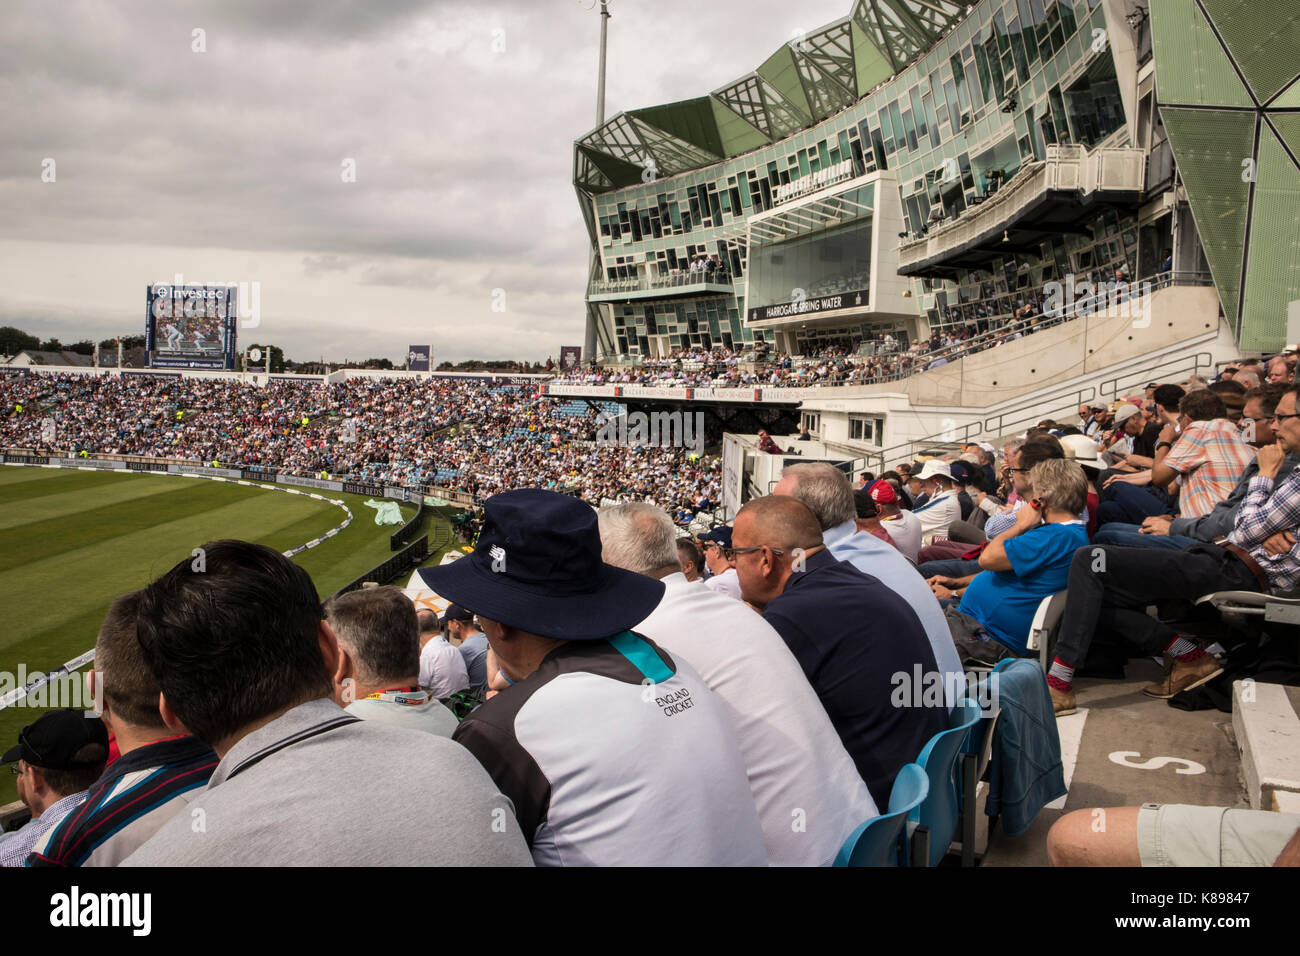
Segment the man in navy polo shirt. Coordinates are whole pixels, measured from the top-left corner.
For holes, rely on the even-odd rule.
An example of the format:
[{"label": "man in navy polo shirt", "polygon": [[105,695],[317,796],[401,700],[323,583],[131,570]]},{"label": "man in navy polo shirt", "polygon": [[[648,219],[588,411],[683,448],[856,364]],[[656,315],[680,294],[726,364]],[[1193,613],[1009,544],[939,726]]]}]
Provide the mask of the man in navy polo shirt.
[{"label": "man in navy polo shirt", "polygon": [[[948,713],[933,651],[924,628],[909,604],[881,581],[834,557],[824,545],[818,520],[804,504],[792,497],[781,495],[752,500],[741,509],[733,525],[733,552],[745,600],[758,607],[790,648],[827,711],[831,721],[879,807],[886,807],[894,778],[903,765],[916,759],[927,740],[948,726]],[[926,695],[923,688],[899,695],[900,683],[916,682],[917,675],[931,675],[937,692]]]}]

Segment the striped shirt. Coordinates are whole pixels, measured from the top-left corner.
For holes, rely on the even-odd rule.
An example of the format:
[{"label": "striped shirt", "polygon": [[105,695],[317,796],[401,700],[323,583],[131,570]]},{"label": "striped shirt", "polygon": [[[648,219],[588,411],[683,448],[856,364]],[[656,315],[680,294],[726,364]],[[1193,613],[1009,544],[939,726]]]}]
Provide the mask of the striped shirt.
[{"label": "striped shirt", "polygon": [[1229,496],[1246,467],[1254,460],[1256,450],[1242,440],[1236,425],[1226,419],[1193,422],[1182,434],[1164,459],[1163,464],[1180,473],[1179,513],[1183,517],[1202,517],[1210,513],[1216,504]]},{"label": "striped shirt", "polygon": [[1250,481],[1246,496],[1239,507],[1232,532],[1227,536],[1227,541],[1247,551],[1267,576],[1275,592],[1294,590],[1300,582],[1300,542],[1282,555],[1272,555],[1261,546],[1264,541],[1279,531],[1300,532],[1300,468],[1279,474],[1277,483],[1265,476],[1257,475]]},{"label": "striped shirt", "polygon": [[78,867],[83,866],[115,866],[142,845],[206,786],[219,761],[211,748],[187,735],[155,741],[130,751],[109,766],[99,780],[86,791],[86,801],[37,842],[28,861],[28,866]]}]

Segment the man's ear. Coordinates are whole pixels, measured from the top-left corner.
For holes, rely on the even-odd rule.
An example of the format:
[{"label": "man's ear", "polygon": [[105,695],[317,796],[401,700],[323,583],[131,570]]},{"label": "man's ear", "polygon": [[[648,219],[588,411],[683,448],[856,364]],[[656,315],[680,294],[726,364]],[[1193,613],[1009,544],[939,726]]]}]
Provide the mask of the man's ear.
[{"label": "man's ear", "polygon": [[168,704],[164,694],[160,692],[159,699],[159,713],[165,725],[174,735],[190,735],[189,731]]},{"label": "man's ear", "polygon": [[337,636],[326,620],[321,620],[318,630],[318,642],[320,650],[327,672],[333,676],[338,674],[341,664],[340,659],[341,651]]}]

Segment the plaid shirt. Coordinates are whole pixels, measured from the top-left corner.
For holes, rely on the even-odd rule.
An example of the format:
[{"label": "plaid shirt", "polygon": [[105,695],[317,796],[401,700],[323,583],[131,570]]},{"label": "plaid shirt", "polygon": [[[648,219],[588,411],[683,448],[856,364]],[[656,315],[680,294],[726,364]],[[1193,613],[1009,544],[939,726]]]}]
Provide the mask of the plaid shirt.
[{"label": "plaid shirt", "polygon": [[1255,450],[1241,439],[1237,426],[1225,418],[1194,422],[1182,434],[1164,459],[1163,464],[1180,473],[1179,511],[1181,516],[1196,518],[1209,514],[1216,504],[1229,496],[1246,467],[1254,460]]},{"label": "plaid shirt", "polygon": [[1274,480],[1262,475],[1255,476],[1249,484],[1247,494],[1239,508],[1233,529],[1226,540],[1248,552],[1267,576],[1276,592],[1293,590],[1300,582],[1300,542],[1282,555],[1271,555],[1261,546],[1263,541],[1279,531],[1297,532],[1300,527],[1300,466],[1289,473],[1281,473],[1275,487]]}]

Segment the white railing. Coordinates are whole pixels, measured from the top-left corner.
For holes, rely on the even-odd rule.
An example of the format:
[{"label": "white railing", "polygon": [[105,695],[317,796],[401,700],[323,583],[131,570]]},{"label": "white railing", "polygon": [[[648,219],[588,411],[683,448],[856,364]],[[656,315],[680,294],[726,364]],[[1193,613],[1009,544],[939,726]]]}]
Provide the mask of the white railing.
[{"label": "white railing", "polygon": [[733,281],[730,273],[716,271],[710,272],[694,272],[678,271],[664,275],[642,276],[624,279],[606,279],[594,280],[589,284],[588,295],[615,294],[642,291],[651,291],[709,285],[731,286]]}]

